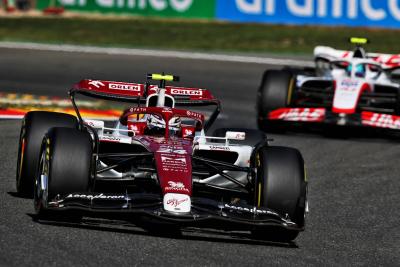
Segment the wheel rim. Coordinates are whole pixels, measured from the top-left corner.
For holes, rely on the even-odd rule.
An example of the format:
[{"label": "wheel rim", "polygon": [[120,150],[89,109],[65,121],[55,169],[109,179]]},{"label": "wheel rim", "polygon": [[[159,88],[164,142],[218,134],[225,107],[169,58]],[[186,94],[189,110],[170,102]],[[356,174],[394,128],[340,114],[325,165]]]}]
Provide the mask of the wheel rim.
[{"label": "wheel rim", "polygon": [[36,176],[34,186],[34,199],[35,211],[39,214],[43,209],[47,208],[48,198],[48,188],[49,166],[49,161],[50,157],[49,152],[48,140],[47,140],[41,153],[39,168],[38,174]]}]

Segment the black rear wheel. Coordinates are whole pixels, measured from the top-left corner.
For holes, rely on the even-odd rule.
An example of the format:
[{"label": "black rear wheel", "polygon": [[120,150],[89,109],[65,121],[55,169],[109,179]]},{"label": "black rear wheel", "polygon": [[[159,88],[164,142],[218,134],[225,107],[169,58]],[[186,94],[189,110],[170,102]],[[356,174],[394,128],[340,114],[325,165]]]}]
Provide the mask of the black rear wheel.
[{"label": "black rear wheel", "polygon": [[261,84],[258,91],[257,102],[257,107],[258,125],[260,130],[267,131],[277,131],[282,130],[281,123],[268,120],[269,113],[274,110],[280,108],[284,108],[290,105],[292,99],[293,91],[295,85],[293,75],[289,70],[269,70],[264,73]]},{"label": "black rear wheel", "polygon": [[[305,174],[303,158],[298,150],[291,148],[274,146],[262,147],[258,152],[256,159],[257,173],[258,177],[256,187],[255,202],[258,207],[264,207],[272,210],[284,217],[297,224],[298,228],[303,228],[305,223],[305,213],[307,202],[306,196],[307,192],[307,184]],[[298,235],[299,231],[285,229],[280,227],[272,228],[258,229],[254,231],[256,236],[267,239],[287,242],[295,239]]]},{"label": "black rear wheel", "polygon": [[23,119],[20,134],[17,165],[16,176],[16,187],[17,191],[20,196],[31,197],[33,193],[34,177],[37,171],[37,166],[39,161],[40,149],[43,137],[48,130],[53,127],[62,127],[77,128],[78,123],[75,117],[69,114],[41,111],[33,111],[26,114]]},{"label": "black rear wheel", "polygon": [[91,173],[92,151],[92,142],[90,136],[87,132],[83,132],[76,129],[66,128],[52,128],[45,136],[42,143],[40,156],[39,169],[35,182],[34,197],[35,210],[40,218],[46,218],[51,214],[47,208],[49,202],[70,193],[79,192],[87,192],[89,188]]}]

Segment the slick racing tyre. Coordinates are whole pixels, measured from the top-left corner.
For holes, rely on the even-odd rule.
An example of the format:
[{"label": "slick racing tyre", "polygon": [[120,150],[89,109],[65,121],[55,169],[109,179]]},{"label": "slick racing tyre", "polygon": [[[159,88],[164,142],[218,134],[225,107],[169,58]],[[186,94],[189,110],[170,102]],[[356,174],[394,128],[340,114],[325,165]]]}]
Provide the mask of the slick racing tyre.
[{"label": "slick racing tyre", "polygon": [[214,131],[212,136],[219,137],[225,137],[227,131],[240,132],[244,132],[246,135],[245,140],[241,141],[242,140],[229,140],[229,143],[233,144],[237,144],[253,146],[253,147],[260,142],[265,140],[267,138],[265,133],[261,131],[253,129],[239,128],[219,128]]},{"label": "slick racing tyre", "polygon": [[[257,206],[267,208],[272,210],[284,217],[297,224],[298,227],[303,228],[305,223],[305,214],[307,202],[307,183],[305,175],[304,164],[303,158],[298,150],[292,148],[273,146],[261,148],[258,152],[256,159],[257,175],[258,177],[256,187],[255,201]],[[270,240],[286,242],[294,240],[300,231],[288,230],[281,228],[267,228],[254,230],[255,236]]]},{"label": "slick racing tyre", "polygon": [[295,85],[294,83],[295,81],[291,72],[287,70],[269,70],[264,73],[261,84],[258,91],[257,98],[257,120],[259,128],[264,131],[278,131],[280,127],[279,128],[279,123],[272,122],[267,120],[268,118],[269,112],[279,108],[287,107],[290,103],[292,98],[293,90]]},{"label": "slick racing tyre", "polygon": [[62,127],[77,128],[78,122],[74,116],[68,114],[40,111],[33,111],[26,114],[23,119],[20,133],[18,155],[16,174],[16,185],[17,193],[21,196],[28,197],[32,197],[33,191],[34,177],[37,171],[37,167],[39,159],[40,148],[43,137],[48,130],[53,127]]},{"label": "slick racing tyre", "polygon": [[92,148],[92,141],[89,133],[80,131],[76,129],[58,127],[50,129],[43,139],[41,147],[39,166],[34,185],[34,198],[35,210],[40,218],[45,218],[51,213],[47,210],[49,201],[53,200],[58,196],[64,196],[65,194],[77,192],[87,192],[89,185],[91,174]]}]

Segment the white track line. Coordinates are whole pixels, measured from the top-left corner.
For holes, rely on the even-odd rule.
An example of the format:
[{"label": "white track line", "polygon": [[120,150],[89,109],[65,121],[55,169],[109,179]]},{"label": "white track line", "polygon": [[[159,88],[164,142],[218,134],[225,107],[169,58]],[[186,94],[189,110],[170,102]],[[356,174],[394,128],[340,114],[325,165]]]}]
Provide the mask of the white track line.
[{"label": "white track line", "polygon": [[312,61],[288,59],[284,59],[250,56],[241,56],[193,52],[169,51],[144,49],[122,48],[109,48],[89,46],[69,45],[59,45],[45,44],[31,43],[9,42],[0,42],[0,48],[22,49],[48,51],[67,52],[92,53],[115,55],[146,56],[187,59],[203,60],[218,61],[243,63],[270,64],[268,65],[311,67],[315,65]]}]

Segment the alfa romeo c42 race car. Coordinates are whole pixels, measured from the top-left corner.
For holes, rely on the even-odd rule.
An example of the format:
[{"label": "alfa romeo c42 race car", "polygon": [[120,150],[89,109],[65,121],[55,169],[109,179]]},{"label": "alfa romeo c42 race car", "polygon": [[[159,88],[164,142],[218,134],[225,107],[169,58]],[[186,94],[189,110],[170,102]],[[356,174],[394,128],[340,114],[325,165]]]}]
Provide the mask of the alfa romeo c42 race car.
[{"label": "alfa romeo c42 race car", "polygon": [[260,129],[267,130],[281,129],[291,122],[351,126],[375,127],[389,129],[400,129],[400,85],[395,75],[400,69],[400,55],[366,53],[362,46],[368,41],[363,38],[351,38],[351,42],[356,45],[355,51],[346,51],[336,50],[332,48],[319,46],[315,48],[314,53],[316,65],[315,69],[293,69],[285,68],[281,70],[270,70],[265,72],[258,94],[257,110],[258,114],[258,121]]},{"label": "alfa romeo c42 race car", "polygon": [[[165,86],[166,81],[176,81],[177,76],[154,74],[149,76],[147,82],[143,84],[93,80],[82,80],[69,91],[76,117],[68,114],[36,111],[27,113],[22,122],[16,180],[18,193],[25,194],[33,192],[35,209],[39,220],[73,220],[81,223],[87,217],[102,217],[135,222],[137,218],[146,218],[172,226],[185,227],[208,227],[226,230],[249,230],[259,238],[286,241],[294,240],[299,232],[304,230],[305,214],[307,210],[307,184],[302,156],[297,149],[269,145],[264,133],[258,132],[263,137],[251,145],[245,134],[255,134],[250,130],[217,129],[214,137],[205,134],[217,117],[220,110],[220,102],[206,89]],[[130,104],[114,122],[82,118],[75,98],[79,95],[123,102]],[[176,106],[215,107],[207,121],[203,114],[196,111],[178,109]],[[149,80],[160,80],[160,85],[151,85]]]}]

